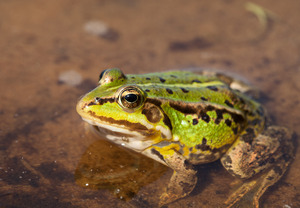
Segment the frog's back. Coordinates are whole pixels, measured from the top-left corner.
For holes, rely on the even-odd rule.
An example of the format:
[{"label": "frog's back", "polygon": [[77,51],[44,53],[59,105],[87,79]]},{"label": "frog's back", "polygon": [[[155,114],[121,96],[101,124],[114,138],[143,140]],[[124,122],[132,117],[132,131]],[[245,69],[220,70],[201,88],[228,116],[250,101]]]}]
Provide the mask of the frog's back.
[{"label": "frog's back", "polygon": [[231,87],[235,80],[228,76],[219,73],[207,72],[203,71],[203,72],[194,73],[189,71],[168,71],[170,72],[153,73],[137,75],[127,75],[128,80],[127,85],[133,84],[137,85],[147,93],[147,97],[151,99],[156,99],[163,100],[174,103],[181,103],[197,105],[208,105],[219,106],[219,108],[226,108],[229,110],[237,112],[240,111],[251,111],[256,103],[253,103],[251,99]]},{"label": "frog's back", "polygon": [[173,137],[171,142],[165,141],[157,145],[166,148],[172,148],[176,149],[193,163],[204,163],[216,160],[228,149],[242,131],[246,128],[249,117],[260,117],[260,105],[238,91],[229,87],[235,80],[220,74],[212,74],[207,75],[183,71],[147,74],[132,77],[135,83],[147,93],[147,102],[157,106],[164,111],[164,116],[168,118]]},{"label": "frog's back", "polygon": [[[237,83],[234,79],[221,74],[210,72],[195,73],[188,71],[174,71],[137,75],[124,75],[120,69],[109,69],[100,73],[99,86],[83,97],[77,106],[77,110],[83,118],[91,124],[100,127],[116,143],[124,144],[124,137],[127,142],[127,146],[141,153],[148,148],[157,147],[156,151],[164,151],[170,149],[175,149],[187,158],[196,163],[203,162],[208,162],[219,158],[236,139],[240,132],[244,130],[251,117],[260,119],[259,114],[260,105],[240,92],[238,87],[231,87]],[[111,129],[118,132],[116,135]]]}]

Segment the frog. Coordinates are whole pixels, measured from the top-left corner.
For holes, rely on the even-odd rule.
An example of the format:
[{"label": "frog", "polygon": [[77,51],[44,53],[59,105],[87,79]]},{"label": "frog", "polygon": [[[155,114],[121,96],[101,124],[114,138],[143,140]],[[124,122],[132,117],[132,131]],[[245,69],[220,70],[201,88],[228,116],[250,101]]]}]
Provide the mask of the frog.
[{"label": "frog", "polygon": [[153,159],[173,169],[173,173],[164,191],[160,196],[158,206],[162,207],[189,195],[194,189],[197,183],[197,165],[213,162],[219,160],[224,168],[234,177],[244,182],[233,192],[224,203],[226,207],[253,207],[258,208],[260,199],[266,190],[280,179],[286,171],[293,158],[293,151],[292,132],[284,127],[269,124],[265,108],[255,99],[253,87],[246,82],[221,72],[210,70],[193,71],[179,70],[141,74],[130,74],[126,75],[118,68],[112,68],[101,71],[97,87],[86,94],[78,102],[76,108],[78,113],[84,121],[95,127],[105,137],[112,142],[130,149]]}]

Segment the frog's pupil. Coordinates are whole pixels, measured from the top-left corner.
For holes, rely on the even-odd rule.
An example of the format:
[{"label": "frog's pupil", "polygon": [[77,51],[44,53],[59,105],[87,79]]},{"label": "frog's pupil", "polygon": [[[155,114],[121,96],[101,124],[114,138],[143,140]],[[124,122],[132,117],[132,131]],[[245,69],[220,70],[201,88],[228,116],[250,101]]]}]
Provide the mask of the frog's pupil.
[{"label": "frog's pupil", "polygon": [[101,80],[103,76],[106,71],[107,70],[103,70],[99,76],[99,80]]},{"label": "frog's pupil", "polygon": [[130,103],[136,102],[138,100],[138,96],[135,94],[129,94],[125,95],[125,100]]}]

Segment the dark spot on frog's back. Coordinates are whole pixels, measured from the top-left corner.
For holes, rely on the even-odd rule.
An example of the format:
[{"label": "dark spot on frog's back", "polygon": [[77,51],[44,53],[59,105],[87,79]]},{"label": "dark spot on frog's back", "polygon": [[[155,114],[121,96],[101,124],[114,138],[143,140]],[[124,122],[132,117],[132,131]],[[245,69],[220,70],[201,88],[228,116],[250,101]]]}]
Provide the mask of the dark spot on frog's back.
[{"label": "dark spot on frog's back", "polygon": [[191,81],[193,82],[191,83],[203,83],[199,80],[197,79],[195,79]]},{"label": "dark spot on frog's back", "polygon": [[160,82],[164,83],[166,80],[160,77],[159,78]]},{"label": "dark spot on frog's back", "polygon": [[199,118],[200,118],[207,123],[211,120],[210,119],[209,114],[208,116],[205,112],[201,112],[199,116]]},{"label": "dark spot on frog's back", "polygon": [[181,89],[183,93],[188,93],[190,91],[184,88],[179,88]]},{"label": "dark spot on frog's back", "polygon": [[208,111],[214,111],[216,108],[213,106],[209,105],[205,107],[205,110]]},{"label": "dark spot on frog's back", "polygon": [[229,102],[231,101],[225,100],[225,104],[230,107],[233,108],[235,106],[231,105],[233,104]]},{"label": "dark spot on frog's back", "polygon": [[240,124],[244,123],[245,119],[244,118],[242,115],[233,113],[232,115],[231,113],[231,117],[232,117],[234,122]]},{"label": "dark spot on frog's back", "polygon": [[231,127],[232,121],[228,119],[227,120],[226,118],[225,123],[228,127]]},{"label": "dark spot on frog's back", "polygon": [[207,88],[213,91],[218,91],[218,88],[214,86],[207,86]]},{"label": "dark spot on frog's back", "polygon": [[216,110],[217,118],[215,120],[215,124],[219,124],[223,118],[223,111],[219,109]]},{"label": "dark spot on frog's back", "polygon": [[170,94],[173,94],[173,91],[171,89],[167,88],[166,87],[166,91]]},{"label": "dark spot on frog's back", "polygon": [[199,124],[198,123],[198,119],[193,119],[193,123],[192,121],[193,125]]}]

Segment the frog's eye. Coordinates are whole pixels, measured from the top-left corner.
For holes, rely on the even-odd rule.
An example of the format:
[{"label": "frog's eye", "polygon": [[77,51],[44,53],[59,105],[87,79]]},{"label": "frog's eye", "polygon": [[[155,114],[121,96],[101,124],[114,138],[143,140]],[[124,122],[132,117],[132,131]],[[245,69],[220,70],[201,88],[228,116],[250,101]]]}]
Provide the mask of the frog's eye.
[{"label": "frog's eye", "polygon": [[100,73],[99,77],[99,81],[102,79],[104,74],[108,69],[105,70],[104,70]]},{"label": "frog's eye", "polygon": [[118,103],[125,111],[129,112],[133,112],[141,107],[143,103],[144,99],[144,95],[141,89],[140,89],[136,86],[128,86],[118,91],[120,92],[118,98]]},{"label": "frog's eye", "polygon": [[100,73],[99,78],[98,84],[101,85],[102,85],[118,81],[122,81],[122,80],[126,79],[126,77],[120,69],[116,68],[111,68],[113,69],[106,69]]}]

